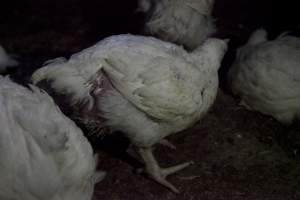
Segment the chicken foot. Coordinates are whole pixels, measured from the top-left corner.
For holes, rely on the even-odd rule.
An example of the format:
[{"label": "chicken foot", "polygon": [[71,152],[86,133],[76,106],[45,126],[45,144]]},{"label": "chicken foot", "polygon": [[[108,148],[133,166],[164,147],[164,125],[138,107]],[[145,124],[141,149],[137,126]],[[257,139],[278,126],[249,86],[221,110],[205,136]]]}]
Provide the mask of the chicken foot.
[{"label": "chicken foot", "polygon": [[165,146],[171,149],[176,150],[176,146],[166,139],[163,139],[158,143]]},{"label": "chicken foot", "polygon": [[139,148],[139,153],[142,157],[145,163],[146,167],[146,171],[150,177],[167,188],[176,193],[179,193],[179,190],[169,182],[166,179],[167,176],[185,168],[194,163],[191,161],[192,162],[187,162],[174,166],[166,168],[160,168],[156,160],[153,155],[152,150],[151,148]]},{"label": "chicken foot", "polygon": [[106,174],[106,172],[102,171],[97,171],[94,176],[93,179],[94,177],[94,182],[97,183],[101,181],[105,178]]}]

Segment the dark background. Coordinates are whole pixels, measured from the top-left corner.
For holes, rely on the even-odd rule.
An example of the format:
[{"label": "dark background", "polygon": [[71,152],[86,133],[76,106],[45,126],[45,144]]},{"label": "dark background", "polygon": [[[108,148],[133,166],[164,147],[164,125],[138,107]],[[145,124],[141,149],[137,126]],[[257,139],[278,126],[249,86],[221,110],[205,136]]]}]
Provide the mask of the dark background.
[{"label": "dark background", "polygon": [[[215,18],[218,29],[216,36],[231,39],[228,52],[225,58],[220,72],[221,88],[215,105],[203,120],[193,128],[170,137],[171,141],[177,146],[177,150],[170,150],[160,146],[156,148],[155,155],[163,166],[167,166],[180,162],[195,160],[195,165],[169,178],[183,193],[179,195],[174,195],[164,188],[140,175],[134,173],[135,164],[139,158],[130,147],[128,155],[124,151],[127,147],[119,136],[99,141],[94,147],[99,153],[99,168],[106,170],[108,174],[105,180],[97,185],[95,191],[95,199],[108,200],[130,199],[135,200],[143,199],[148,200],[166,199],[197,200],[300,200],[300,164],[299,153],[300,145],[299,126],[285,127],[269,117],[255,112],[250,112],[238,106],[236,102],[226,89],[226,73],[234,58],[236,48],[246,42],[249,35],[253,30],[262,27],[267,28],[271,39],[284,31],[296,29],[299,24],[300,12],[296,0],[284,0],[280,1],[264,0],[216,0],[213,14]],[[144,20],[143,14],[135,12],[137,2],[132,0],[10,0],[2,0],[0,6],[0,42],[10,54],[14,54],[21,63],[20,68],[11,76],[21,83],[28,83],[32,71],[40,67],[44,61],[61,56],[68,56],[85,48],[110,35],[126,33],[139,34]],[[137,160],[132,160],[129,155],[133,156]]]},{"label": "dark background", "polygon": [[[143,20],[143,15],[135,12],[137,4],[135,0],[118,1],[114,0],[46,0],[4,0],[0,8],[0,19],[1,29],[5,29],[5,24],[10,25],[7,33],[1,33],[1,38],[10,35],[8,32],[14,30],[16,34],[24,34],[24,32],[20,33],[22,29],[27,27],[27,34],[33,32],[44,30],[52,30],[69,31],[82,28],[82,24],[89,27],[86,27],[91,34],[93,40],[98,41],[100,38],[115,34],[126,33],[139,33]],[[214,15],[221,28],[233,30],[246,29],[246,32],[261,27],[267,28],[273,34],[295,28],[299,23],[299,8],[297,4],[297,0],[232,0],[216,0],[214,12]],[[29,27],[30,23],[35,23],[35,29]]]},{"label": "dark background", "polygon": [[[144,15],[135,11],[137,4],[136,0],[37,0],[4,0],[0,7],[0,42],[4,47],[23,58],[29,58],[29,54],[40,54],[33,56],[38,56],[41,60],[48,59],[48,57],[65,56],[78,51],[100,40],[105,37],[112,35],[125,33],[140,34],[144,19]],[[225,58],[225,64],[221,71],[226,73],[230,64],[234,58],[234,52],[235,48],[245,43],[251,32],[256,29],[262,27],[268,30],[270,38],[273,38],[280,33],[284,31],[293,30],[299,25],[300,13],[298,10],[297,0],[216,0],[213,14],[215,18],[218,29],[216,36],[231,38],[229,53]],[[69,35],[65,38],[61,35]],[[32,37],[35,37],[35,43]],[[32,40],[27,42],[23,40]]]}]

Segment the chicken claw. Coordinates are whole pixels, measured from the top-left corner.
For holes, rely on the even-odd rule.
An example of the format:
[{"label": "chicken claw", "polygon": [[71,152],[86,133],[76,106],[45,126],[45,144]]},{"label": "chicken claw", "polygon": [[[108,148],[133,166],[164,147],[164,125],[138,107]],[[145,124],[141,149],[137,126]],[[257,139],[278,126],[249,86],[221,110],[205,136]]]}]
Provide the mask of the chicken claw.
[{"label": "chicken claw", "polygon": [[158,143],[165,146],[171,149],[176,150],[176,146],[166,139],[163,139]]},{"label": "chicken claw", "polygon": [[180,193],[178,189],[169,182],[166,179],[167,176],[185,168],[194,163],[193,161],[189,162],[186,162],[172,167],[164,168],[160,168],[156,160],[153,155],[152,150],[151,148],[139,148],[139,152],[143,159],[145,163],[146,167],[146,171],[149,176],[154,180],[166,187],[175,193]]},{"label": "chicken claw", "polygon": [[94,182],[97,183],[98,183],[104,179],[106,175],[106,172],[102,171],[97,171],[94,176]]}]

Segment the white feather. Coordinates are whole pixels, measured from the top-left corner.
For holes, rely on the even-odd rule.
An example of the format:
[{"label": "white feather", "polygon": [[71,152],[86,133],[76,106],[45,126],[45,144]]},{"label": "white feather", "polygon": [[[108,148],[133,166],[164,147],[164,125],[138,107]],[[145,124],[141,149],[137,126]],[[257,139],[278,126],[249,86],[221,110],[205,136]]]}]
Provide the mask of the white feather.
[{"label": "white feather", "polygon": [[[110,37],[83,51],[72,56],[68,61],[50,66],[48,65],[38,70],[33,74],[32,79],[36,83],[44,79],[52,80],[50,85],[59,93],[67,91],[71,93],[72,98],[70,104],[74,105],[84,99],[94,103],[92,108],[81,108],[86,112],[90,112],[99,116],[99,120],[105,117],[105,124],[114,130],[118,129],[124,131],[136,145],[151,145],[157,142],[162,138],[172,133],[185,129],[201,118],[207,111],[214,101],[217,92],[218,82],[217,71],[227,47],[226,42],[216,39],[209,39],[201,46],[191,53],[176,45],[150,37],[126,35],[119,35]],[[98,78],[113,85],[105,89],[102,84],[96,85]],[[94,92],[94,87],[98,87],[98,93]],[[80,91],[85,91],[79,93],[85,95],[77,95]],[[79,106],[73,106],[74,110]]]},{"label": "white feather", "polygon": [[[288,124],[292,123],[294,119],[300,119],[300,39],[295,37],[289,36],[285,34],[272,41],[268,41],[265,39],[257,39],[257,33],[264,31],[260,30],[253,33],[248,42],[245,46],[239,49],[236,60],[229,73],[230,86],[235,94],[239,96],[243,102],[250,109],[256,110],[264,114],[272,116],[282,123]],[[263,35],[262,38],[266,38],[266,31]],[[256,41],[254,43],[250,41]]]},{"label": "white feather", "polygon": [[91,199],[96,178],[103,179],[104,173],[95,173],[96,161],[90,145],[79,128],[69,119],[65,117],[47,94],[34,86],[30,86],[31,90],[12,82],[9,78],[0,77],[0,124],[1,128],[0,135],[0,200],[42,200],[89,200]]},{"label": "white feather", "polygon": [[198,46],[207,38],[215,32],[215,27],[211,15],[214,4],[214,0],[139,0],[139,10],[144,12],[148,14],[147,21],[145,27],[145,32],[155,36],[166,41],[174,42],[174,43],[185,46],[189,49],[194,49]]}]

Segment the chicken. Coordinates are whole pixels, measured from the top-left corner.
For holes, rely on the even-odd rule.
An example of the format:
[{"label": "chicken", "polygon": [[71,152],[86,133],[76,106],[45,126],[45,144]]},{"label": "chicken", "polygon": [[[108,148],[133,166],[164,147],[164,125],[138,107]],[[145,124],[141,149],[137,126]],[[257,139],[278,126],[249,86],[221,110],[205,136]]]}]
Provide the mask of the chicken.
[{"label": "chicken", "polygon": [[251,110],[255,110],[267,115],[272,116],[280,122],[286,124],[291,124],[295,120],[300,119],[300,39],[286,34],[281,35],[272,41],[268,41],[267,36],[267,32],[262,29],[254,31],[247,44],[238,50],[237,57],[232,67],[229,72],[229,85],[234,93],[241,98],[241,105],[242,105]]},{"label": "chicken", "polygon": [[137,148],[146,165],[145,170],[153,179],[175,192],[179,191],[166,180],[166,176],[184,168],[191,164],[190,162],[167,168],[161,168],[156,161],[152,153],[152,146],[162,141],[167,136],[190,127],[204,115],[213,103],[217,92],[218,84],[218,77],[217,72],[224,54],[227,48],[227,43],[219,39],[209,39],[200,47],[191,53],[187,53],[184,49],[173,44],[150,37],[127,35],[120,35],[107,38],[93,46],[74,55],[68,60],[61,58],[51,61],[44,67],[35,71],[31,78],[34,84],[47,80],[53,90],[68,97],[70,104],[77,114],[73,114],[73,119],[78,119],[99,134],[109,129],[113,131],[119,130],[123,132]]},{"label": "chicken", "polygon": [[215,27],[211,15],[214,4],[214,0],[139,0],[139,6],[138,10],[146,14],[146,21],[145,28],[144,32],[157,37],[166,41],[172,42],[181,45],[185,46],[187,49],[192,50],[198,46],[207,38],[215,32]]},{"label": "chicken", "polygon": [[0,135],[0,200],[86,200],[90,200],[92,195],[95,182],[101,180],[104,176],[104,172],[95,172],[96,160],[94,156],[90,145],[79,128],[71,120],[64,116],[54,103],[51,97],[34,86],[30,86],[31,90],[12,82],[9,78],[0,76],[0,124],[1,128]]},{"label": "chicken", "polygon": [[16,67],[18,64],[18,62],[9,56],[6,52],[4,48],[0,45],[0,74],[3,73],[7,72],[8,67],[9,68]]}]

